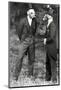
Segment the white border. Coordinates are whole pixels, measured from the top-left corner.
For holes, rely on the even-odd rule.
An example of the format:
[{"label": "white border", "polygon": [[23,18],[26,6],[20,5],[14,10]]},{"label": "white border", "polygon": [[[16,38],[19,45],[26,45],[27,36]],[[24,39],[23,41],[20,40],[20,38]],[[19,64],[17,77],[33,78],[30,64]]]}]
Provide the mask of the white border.
[{"label": "white border", "polygon": [[[0,90],[8,90],[8,1],[13,1],[24,2],[28,2],[41,3],[45,3],[48,4],[46,3],[51,4],[60,4],[60,8],[61,6],[61,0],[0,0]],[[32,90],[31,89],[33,90],[34,89],[38,90],[37,89],[41,90],[39,89],[44,89],[42,90],[46,89],[47,90],[47,89],[54,90],[55,88],[55,90],[59,89],[60,90],[61,86],[61,85],[59,86],[51,86],[37,87],[26,88],[21,88],[23,89],[27,90],[26,89]],[[61,37],[61,30],[60,32],[60,39]],[[17,90],[17,87],[16,89],[14,90]],[[20,88],[18,88],[18,89],[22,89]],[[61,47],[60,50],[61,52]],[[61,63],[59,64],[61,65]],[[60,67],[61,70],[61,66]],[[61,19],[60,20],[61,22]],[[60,55],[61,57],[61,54]],[[61,83],[61,80],[60,81]]]}]

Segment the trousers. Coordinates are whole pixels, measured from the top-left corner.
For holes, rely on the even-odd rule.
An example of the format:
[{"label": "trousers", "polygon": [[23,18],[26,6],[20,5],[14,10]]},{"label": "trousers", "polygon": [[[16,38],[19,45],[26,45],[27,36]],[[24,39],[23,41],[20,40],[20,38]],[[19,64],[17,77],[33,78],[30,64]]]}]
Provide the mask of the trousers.
[{"label": "trousers", "polygon": [[56,49],[53,48],[52,50],[50,46],[48,49],[47,47],[48,50],[46,52],[46,80],[52,80],[50,79],[54,80],[52,81],[57,80],[57,64],[56,66],[57,56]]},{"label": "trousers", "polygon": [[20,48],[19,52],[19,56],[16,64],[15,71],[15,77],[18,78],[20,72],[22,67],[23,58],[24,58],[26,51],[28,54],[28,63],[30,67],[29,70],[29,75],[33,75],[33,68],[34,64],[33,66],[35,59],[35,43],[34,38],[26,38],[25,40],[21,42],[20,46],[19,50]]}]

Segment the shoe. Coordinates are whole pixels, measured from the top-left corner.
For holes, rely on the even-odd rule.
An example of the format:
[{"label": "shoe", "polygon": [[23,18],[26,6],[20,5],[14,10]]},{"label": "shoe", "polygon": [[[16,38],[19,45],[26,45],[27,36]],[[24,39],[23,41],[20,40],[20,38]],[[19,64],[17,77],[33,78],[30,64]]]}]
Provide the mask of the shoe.
[{"label": "shoe", "polygon": [[17,81],[18,81],[18,77],[14,77],[14,80]]},{"label": "shoe", "polygon": [[53,83],[56,84],[57,83],[57,79],[52,80]]},{"label": "shoe", "polygon": [[51,78],[47,78],[44,80],[48,81],[51,81]]}]

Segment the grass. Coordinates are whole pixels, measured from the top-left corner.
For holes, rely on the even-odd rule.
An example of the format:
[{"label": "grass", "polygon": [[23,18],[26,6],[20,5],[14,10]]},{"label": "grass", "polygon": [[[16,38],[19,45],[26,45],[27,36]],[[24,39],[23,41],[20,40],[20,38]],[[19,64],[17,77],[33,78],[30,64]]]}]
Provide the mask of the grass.
[{"label": "grass", "polygon": [[15,70],[15,65],[18,58],[19,50],[20,46],[20,42],[17,35],[16,36],[16,31],[17,30],[13,29],[9,31],[9,64],[10,68],[9,66],[10,78],[9,79],[10,83],[10,87],[15,87],[28,86],[43,85],[51,85],[54,83],[50,82],[46,82],[45,79],[45,71],[46,73],[45,65],[46,59],[45,60],[46,56],[45,46],[43,45],[43,41],[40,39],[35,40],[40,42],[36,43],[35,48],[36,46],[35,53],[35,58],[34,69],[34,73],[35,73],[37,78],[35,80],[34,77],[29,77],[31,78],[27,77],[28,69],[28,58],[26,55],[24,59],[23,58],[22,69],[20,73],[19,78],[17,82],[13,79],[13,75]]}]

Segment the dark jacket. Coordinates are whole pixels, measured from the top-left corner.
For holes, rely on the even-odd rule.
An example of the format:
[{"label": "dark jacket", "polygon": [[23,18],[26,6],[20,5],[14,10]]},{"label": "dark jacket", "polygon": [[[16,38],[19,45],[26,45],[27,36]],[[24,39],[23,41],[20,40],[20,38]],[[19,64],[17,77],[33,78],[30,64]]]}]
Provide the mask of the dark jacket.
[{"label": "dark jacket", "polygon": [[56,42],[56,27],[54,23],[55,22],[52,22],[47,29],[46,33],[47,43],[46,48],[47,46],[47,51],[52,57],[53,55],[53,59],[55,57],[56,59],[57,55]]},{"label": "dark jacket", "polygon": [[56,27],[54,23],[55,22],[52,22],[47,29],[46,34],[47,42],[48,44],[56,41]]},{"label": "dark jacket", "polygon": [[36,25],[37,27],[36,23],[36,19],[34,18],[32,21],[31,27],[30,25],[29,27],[28,19],[26,18],[24,18],[20,20],[18,25],[17,28],[17,33],[19,37],[20,40],[24,40],[28,37],[35,36],[36,30]]}]

